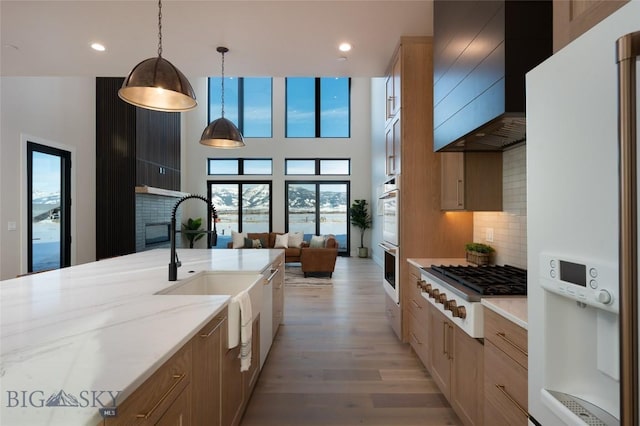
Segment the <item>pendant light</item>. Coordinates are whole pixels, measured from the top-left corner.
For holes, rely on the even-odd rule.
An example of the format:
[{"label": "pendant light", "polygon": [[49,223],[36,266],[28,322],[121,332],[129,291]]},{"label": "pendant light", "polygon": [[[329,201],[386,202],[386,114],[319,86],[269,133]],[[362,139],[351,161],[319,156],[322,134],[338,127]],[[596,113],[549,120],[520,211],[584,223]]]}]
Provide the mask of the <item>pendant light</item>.
[{"label": "pendant light", "polygon": [[162,57],[162,7],[161,0],[158,0],[158,56],[144,60],[135,66],[127,77],[118,93],[119,97],[129,103],[146,109],[169,112],[189,111],[195,108],[197,104],[193,88],[183,73],[167,60]]},{"label": "pendant light", "polygon": [[216,51],[222,54],[222,72],[221,111],[221,117],[211,122],[204,130],[200,142],[201,144],[213,147],[225,149],[241,148],[245,146],[242,134],[236,126],[229,120],[224,117],[224,55],[228,52],[228,48],[224,47],[217,47]]}]

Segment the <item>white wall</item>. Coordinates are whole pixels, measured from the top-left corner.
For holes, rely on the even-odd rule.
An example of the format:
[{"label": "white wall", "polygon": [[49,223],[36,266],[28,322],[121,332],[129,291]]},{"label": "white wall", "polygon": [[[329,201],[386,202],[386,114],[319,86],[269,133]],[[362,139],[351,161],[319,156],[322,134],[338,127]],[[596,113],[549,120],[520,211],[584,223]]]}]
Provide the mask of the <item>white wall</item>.
[{"label": "white wall", "polygon": [[[203,130],[207,125],[207,78],[191,79],[199,104],[198,109],[184,114],[186,135],[183,141],[182,191],[207,195],[206,181],[211,178],[207,175],[207,158],[273,158],[272,193],[273,219],[273,231],[284,232],[285,220],[285,203],[284,186],[285,180],[309,179],[309,176],[284,176],[284,158],[351,158],[351,176],[335,176],[317,177],[323,180],[351,180],[351,199],[368,199],[371,203],[371,130],[370,126],[371,84],[369,78],[353,78],[351,85],[351,138],[321,139],[284,138],[285,94],[285,78],[273,78],[273,138],[250,138],[245,140],[246,147],[235,150],[218,149],[200,145],[199,140]],[[206,206],[202,203],[185,203],[184,208],[189,216],[206,216]],[[359,243],[359,229],[351,228],[351,247],[352,255],[356,254]],[[369,231],[365,235],[365,245],[369,243],[371,235]],[[218,179],[234,179],[238,177],[223,177]],[[254,175],[245,179],[257,179]]]},{"label": "white wall", "polygon": [[386,162],[385,145],[385,136],[386,106],[385,102],[386,96],[385,78],[375,78],[371,80],[371,146],[372,150],[371,157],[371,212],[373,216],[373,226],[370,233],[371,237],[370,255],[377,264],[382,266],[383,258],[383,250],[377,246],[382,240],[382,225],[381,220],[382,216],[377,216],[377,198],[380,194],[379,188],[387,179],[385,167]]},{"label": "white wall", "polygon": [[[0,85],[0,279],[8,279],[26,271],[26,148],[25,138],[73,151],[73,161],[74,187],[72,235],[72,265],[95,260],[95,79],[72,77],[1,77]],[[351,108],[351,139],[284,139],[284,78],[274,79],[273,90],[274,137],[270,139],[248,139],[244,150],[218,150],[200,145],[198,141],[207,124],[207,78],[191,79],[199,102],[197,110],[182,114],[182,191],[206,194],[206,160],[210,157],[273,157],[274,172],[273,181],[273,230],[284,230],[284,157],[334,157],[352,158],[351,199],[364,198],[370,200],[373,207],[371,176],[371,84],[369,78],[356,78],[352,80]],[[184,203],[185,212],[204,214],[204,204]],[[359,231],[352,228],[352,251],[359,245]],[[17,231],[7,231],[8,222],[17,222]],[[371,233],[367,232],[364,244],[370,244]]]},{"label": "white wall", "polygon": [[[72,220],[72,260],[74,264],[95,260],[95,78],[54,77],[46,78],[22,77],[1,77],[0,83],[0,279],[9,279],[26,270],[27,213],[26,208],[26,139],[72,151],[72,173],[74,177]],[[18,228],[14,231],[8,231],[8,222],[16,222]]]}]

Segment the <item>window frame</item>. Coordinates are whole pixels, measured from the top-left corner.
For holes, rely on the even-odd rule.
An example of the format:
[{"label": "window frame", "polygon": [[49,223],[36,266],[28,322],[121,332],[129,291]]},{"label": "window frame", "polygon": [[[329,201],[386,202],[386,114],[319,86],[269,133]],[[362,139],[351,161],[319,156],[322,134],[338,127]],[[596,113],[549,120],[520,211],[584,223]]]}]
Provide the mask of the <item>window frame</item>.
[{"label": "window frame", "polygon": [[[225,86],[229,84],[232,81],[236,81],[237,105],[238,123],[235,123],[240,131],[244,138],[253,138],[251,139],[264,138],[269,139],[273,138],[273,77],[225,77]],[[269,79],[270,85],[270,129],[269,136],[246,136],[244,131],[245,123],[245,79]],[[211,89],[212,79],[221,79],[221,76],[207,77],[207,123],[211,123],[215,119],[220,118],[220,111],[216,112],[215,115],[212,115]],[[225,99],[225,103],[228,103],[228,99]]]},{"label": "window frame", "polygon": [[234,184],[238,185],[239,202],[238,209],[238,232],[242,232],[243,223],[242,220],[243,211],[242,206],[242,187],[246,184],[268,184],[269,190],[269,209],[268,220],[269,230],[264,232],[272,232],[273,226],[273,180],[217,180],[207,180],[207,199],[210,204],[212,203],[212,184],[220,184],[229,185]]},{"label": "window frame", "polygon": [[[273,158],[207,158],[207,175],[210,176],[273,176]],[[267,174],[245,173],[245,162],[249,162],[251,161],[269,161],[271,168],[271,173]],[[237,161],[237,167],[238,173],[236,174],[212,173],[212,162],[219,161],[233,161]]]},{"label": "window frame", "polygon": [[[285,77],[285,95],[284,128],[285,138],[295,138],[306,139],[310,138],[331,139],[344,139],[351,138],[351,97],[352,81],[351,77]],[[289,97],[288,95],[289,87],[288,81],[290,78],[303,79],[301,78],[314,79],[314,102],[315,108],[314,112],[315,122],[315,134],[307,136],[289,136],[289,111],[288,107]],[[347,78],[347,105],[348,109],[347,118],[347,136],[323,136],[321,123],[322,121],[322,107],[321,103],[322,97],[322,80],[327,79],[334,79],[338,78]]]},{"label": "window frame", "polygon": [[303,179],[299,180],[293,179],[284,181],[284,198],[285,208],[284,212],[285,228],[285,232],[289,233],[289,185],[315,185],[316,189],[315,234],[320,235],[321,218],[320,189],[320,185],[337,185],[344,184],[346,187],[346,219],[347,223],[346,242],[346,249],[337,251],[339,256],[350,256],[351,246],[351,220],[349,208],[351,201],[351,180],[315,180]]},{"label": "window frame", "polygon": [[[287,176],[351,176],[351,158],[284,158],[284,175]],[[322,161],[347,161],[348,172],[345,174],[335,174],[321,173],[321,169]],[[288,172],[288,161],[315,161],[314,168],[315,168],[314,173],[297,174],[293,174]]]}]

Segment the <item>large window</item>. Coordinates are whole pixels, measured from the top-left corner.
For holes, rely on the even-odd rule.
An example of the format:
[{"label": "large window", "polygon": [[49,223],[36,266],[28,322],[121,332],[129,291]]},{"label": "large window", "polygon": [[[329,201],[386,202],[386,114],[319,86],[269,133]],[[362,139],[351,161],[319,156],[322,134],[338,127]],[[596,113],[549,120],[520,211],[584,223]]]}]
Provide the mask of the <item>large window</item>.
[{"label": "large window", "polygon": [[314,235],[322,235],[333,234],[339,242],[339,253],[349,253],[349,238],[350,230],[348,218],[349,182],[331,182],[327,181],[317,182],[305,182],[287,181],[286,186],[286,226],[287,232],[304,232],[306,242]]},{"label": "large window", "polygon": [[350,175],[350,159],[285,159],[285,175]]},{"label": "large window", "polygon": [[286,137],[291,138],[295,137],[302,138],[345,138],[350,137],[350,78],[344,77],[287,77],[286,82]]},{"label": "large window", "polygon": [[221,158],[217,159],[208,159],[208,175],[272,175],[272,159],[254,159],[232,158]]},{"label": "large window", "polygon": [[225,249],[231,240],[231,231],[242,232],[271,232],[272,222],[272,212],[271,197],[272,183],[268,181],[208,181],[208,197],[218,213],[218,220],[216,227],[218,237],[216,247]]},{"label": "large window", "polygon": [[[257,137],[272,138],[272,79],[267,77],[225,77],[224,104],[226,118],[234,122],[244,136],[248,138]],[[221,77],[209,77],[209,111],[208,118],[210,122],[221,116],[221,108],[222,84]]]}]

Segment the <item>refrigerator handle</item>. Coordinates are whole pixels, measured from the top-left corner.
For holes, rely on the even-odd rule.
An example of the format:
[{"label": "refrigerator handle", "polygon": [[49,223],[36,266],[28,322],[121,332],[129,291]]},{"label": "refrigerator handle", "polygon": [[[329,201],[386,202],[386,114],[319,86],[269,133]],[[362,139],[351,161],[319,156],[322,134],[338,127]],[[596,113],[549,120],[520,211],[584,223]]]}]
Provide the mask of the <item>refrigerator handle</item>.
[{"label": "refrigerator handle", "polygon": [[638,405],[638,336],[637,249],[637,186],[636,125],[636,59],[640,54],[640,31],[621,36],[616,43],[616,60],[618,65],[619,173],[619,283],[620,343],[620,426],[635,426],[639,424]]}]

